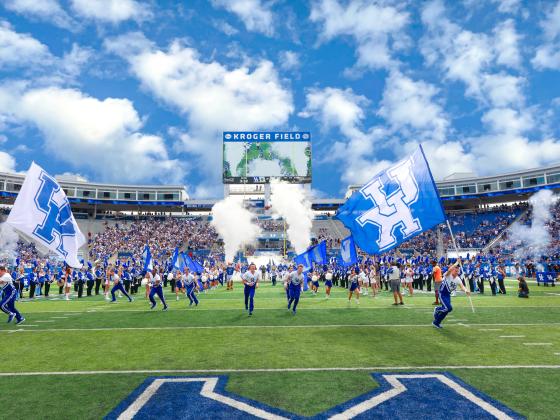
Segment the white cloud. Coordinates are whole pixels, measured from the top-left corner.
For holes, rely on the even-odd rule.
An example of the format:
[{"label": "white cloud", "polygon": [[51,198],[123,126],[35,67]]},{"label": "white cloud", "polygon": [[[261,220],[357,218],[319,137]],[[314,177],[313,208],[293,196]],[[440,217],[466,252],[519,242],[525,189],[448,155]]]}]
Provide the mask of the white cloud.
[{"label": "white cloud", "polygon": [[534,68],[538,70],[560,70],[560,41],[558,37],[560,34],[560,0],[548,11],[545,17],[540,23],[543,30],[546,41],[536,49],[536,53],[531,62]]},{"label": "white cloud", "polygon": [[497,54],[496,63],[514,68],[519,68],[521,65],[521,55],[519,51],[519,42],[521,37],[517,34],[513,19],[509,19],[498,25],[494,30],[495,37],[494,42],[494,48]]},{"label": "white cloud", "polygon": [[560,33],[560,0],[558,0],[555,5],[550,8],[547,13],[544,19],[540,23],[544,33],[545,37],[549,40],[554,40]]},{"label": "white cloud", "polygon": [[186,132],[175,134],[179,142],[176,148],[195,155],[192,162],[209,176],[209,182],[219,183],[219,172],[215,170],[221,166],[221,132],[229,130],[250,130],[269,129],[285,126],[293,109],[293,102],[291,92],[282,86],[276,70],[270,61],[264,60],[256,62],[252,65],[242,65],[238,67],[229,68],[216,61],[207,61],[202,58],[197,50],[185,46],[178,41],[173,42],[167,50],[159,49],[137,33],[106,41],[106,49],[124,57],[129,62],[131,71],[141,82],[142,86],[160,100],[176,109],[187,118],[188,126]]},{"label": "white cloud", "polygon": [[439,92],[436,87],[422,81],[414,81],[395,69],[386,80],[386,85],[378,114],[388,121],[393,130],[408,130],[404,134],[415,137],[417,141],[428,139],[444,140],[449,123],[440,104],[433,99]]},{"label": "white cloud", "polygon": [[367,181],[387,163],[386,161],[379,161],[372,156],[375,142],[383,137],[385,130],[381,128],[374,128],[366,132],[361,128],[365,115],[363,108],[369,105],[369,101],[363,96],[355,94],[351,89],[341,89],[328,87],[323,89],[309,89],[306,95],[306,107],[298,116],[305,118],[313,118],[318,121],[323,130],[335,129],[339,131],[339,137],[332,135],[333,141],[322,160],[326,162],[342,161],[344,165],[342,180],[349,183],[362,183]]},{"label": "white cloud", "polygon": [[68,29],[74,29],[76,24],[68,14],[66,13],[57,0],[5,0],[4,5],[8,10],[27,16],[50,22],[57,26]]},{"label": "white cloud", "polygon": [[16,172],[15,165],[16,167],[16,162],[14,158],[9,154],[3,151],[0,151],[0,172],[3,172],[12,173]]},{"label": "white cloud", "polygon": [[258,0],[212,0],[213,7],[221,7],[234,14],[241,20],[242,20],[247,30],[249,31],[262,33],[268,36],[274,35],[274,17],[270,7],[271,3]]},{"label": "white cloud", "polygon": [[537,48],[537,52],[531,62],[537,70],[560,70],[560,42],[555,44],[545,44]]},{"label": "white cloud", "polygon": [[288,71],[293,71],[299,69],[301,65],[301,59],[299,54],[293,51],[281,51],[278,55],[278,61],[281,68]]},{"label": "white cloud", "polygon": [[490,104],[497,107],[502,107],[511,105],[522,106],[524,102],[524,96],[522,92],[522,88],[525,82],[524,78],[502,73],[496,74],[487,74],[483,75],[481,84]]},{"label": "white cloud", "polygon": [[71,0],[71,5],[74,11],[79,15],[85,18],[116,24],[130,19],[138,21],[148,20],[152,17],[152,13],[147,4],[134,0]]},{"label": "white cloud", "polygon": [[225,35],[230,36],[236,35],[240,31],[234,27],[230,24],[224,20],[218,20],[214,19],[213,21],[212,19],[212,25],[217,29],[225,34]]},{"label": "white cloud", "polygon": [[0,21],[0,68],[22,67],[41,64],[45,62],[50,62],[52,58],[47,46],[43,44],[28,34],[19,33],[14,31],[7,21]]},{"label": "white cloud", "polygon": [[18,33],[6,21],[0,21],[0,69],[21,69],[20,75],[30,76],[36,84],[53,84],[72,83],[80,74],[84,66],[92,56],[92,50],[73,44],[71,50],[67,52],[61,57],[53,56],[47,46],[28,34]]},{"label": "white cloud", "polygon": [[519,9],[521,5],[521,4],[520,0],[492,0],[493,3],[498,4],[498,11],[502,13],[515,14]]},{"label": "white cloud", "polygon": [[358,67],[367,68],[386,68],[394,66],[396,62],[393,56],[394,50],[399,49],[409,41],[404,30],[410,19],[409,14],[392,5],[387,5],[384,1],[372,2],[367,2],[363,0],[352,0],[345,5],[336,0],[323,0],[313,3],[310,20],[321,25],[321,32],[320,36],[323,41],[327,41],[339,36],[352,36],[357,44]]},{"label": "white cloud", "polygon": [[534,127],[534,122],[532,116],[527,112],[520,112],[514,109],[508,108],[493,108],[483,115],[482,120],[483,123],[487,124],[492,131],[499,134],[505,134],[515,136],[519,135],[530,130]]},{"label": "white cloud", "polygon": [[140,133],[143,123],[132,103],[128,99],[108,98],[102,100],[86,95],[78,90],[55,87],[32,89],[25,89],[20,85],[6,85],[0,86],[0,113],[8,114],[13,121],[36,126],[43,135],[47,152],[68,164],[70,168],[87,168],[97,175],[102,181],[134,182],[150,180],[173,182],[181,180],[184,172],[180,162],[169,158],[163,139],[158,136]]}]

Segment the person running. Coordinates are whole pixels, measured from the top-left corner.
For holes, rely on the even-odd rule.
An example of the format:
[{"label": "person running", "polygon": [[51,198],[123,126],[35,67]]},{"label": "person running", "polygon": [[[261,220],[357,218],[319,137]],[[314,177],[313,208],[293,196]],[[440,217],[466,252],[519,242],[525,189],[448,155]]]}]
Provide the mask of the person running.
[{"label": "person running", "polygon": [[359,274],[360,270],[358,266],[353,270],[352,270],[349,276],[348,281],[348,287],[349,291],[348,300],[348,304],[352,303],[351,302],[352,296],[354,293],[356,298],[356,303],[359,304],[359,297],[360,293],[359,284]]},{"label": "person running", "polygon": [[226,290],[233,290],[233,278],[235,270],[232,263],[230,261],[227,265],[225,272],[226,280]]},{"label": "person running", "polygon": [[16,321],[16,324],[20,324],[26,320],[20,313],[15,306],[15,303],[17,298],[18,292],[13,283],[13,278],[7,271],[5,266],[1,265],[0,268],[0,293],[1,297],[0,304],[0,309],[8,315],[8,323],[12,322],[15,317]]},{"label": "person running", "polygon": [[184,281],[182,276],[179,270],[177,270],[177,271],[173,277],[175,281],[175,287],[176,299],[178,302],[179,298],[179,292],[186,294],[186,289]]},{"label": "person running", "polygon": [[249,316],[253,316],[252,315],[254,308],[254,295],[260,279],[260,272],[256,271],[256,266],[254,263],[250,263],[248,271],[244,273],[242,277],[244,286],[245,308]]},{"label": "person running", "polygon": [[304,278],[303,269],[303,264],[298,264],[296,271],[291,272],[288,276],[288,285],[289,291],[288,310],[292,309],[294,316],[296,313],[297,306],[299,302],[301,292],[303,289]]},{"label": "person running", "polygon": [[467,295],[470,295],[470,291],[464,286],[459,274],[459,268],[458,266],[459,262],[456,262],[449,267],[446,274],[441,283],[439,293],[441,304],[441,306],[436,307],[434,311],[434,319],[432,324],[435,328],[442,329],[441,323],[445,318],[453,309],[451,303],[451,294],[455,291],[458,285]]},{"label": "person running", "polygon": [[199,302],[196,296],[196,291],[200,291],[199,290],[198,284],[193,274],[189,273],[189,268],[185,268],[183,273],[182,280],[183,284],[186,291],[186,295],[190,301],[189,306],[192,306],[193,302],[197,307]]},{"label": "person running", "polygon": [[325,283],[326,299],[330,299],[331,289],[333,285],[333,280],[332,282],[333,276],[332,270],[329,266],[325,275]]},{"label": "person running", "polygon": [[109,274],[113,280],[113,286],[110,292],[112,298],[111,303],[117,302],[115,294],[116,291],[119,291],[124,294],[124,296],[128,298],[130,303],[133,301],[132,297],[127,293],[123,285],[122,279],[123,271],[122,267],[123,266],[119,267],[117,274],[114,269],[109,270]]},{"label": "person running", "polygon": [[[163,290],[161,278],[158,272],[157,268],[154,268],[153,272],[152,283],[150,289],[149,299],[151,303],[150,309],[154,309],[156,306],[156,302],[153,296],[157,295],[163,305],[163,311],[166,311],[168,308],[163,294]],[[152,274],[148,270],[148,273]]]}]

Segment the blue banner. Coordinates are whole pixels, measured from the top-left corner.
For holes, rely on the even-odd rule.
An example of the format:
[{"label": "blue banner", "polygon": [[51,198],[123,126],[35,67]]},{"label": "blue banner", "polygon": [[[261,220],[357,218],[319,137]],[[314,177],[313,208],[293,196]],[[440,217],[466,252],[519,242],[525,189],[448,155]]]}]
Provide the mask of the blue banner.
[{"label": "blue banner", "polygon": [[445,215],[434,181],[421,146],[414,154],[379,173],[359,190],[355,192],[337,212],[336,217],[350,230],[355,241],[360,248],[370,254],[378,254],[391,250],[403,242],[445,221]]},{"label": "blue banner", "polygon": [[328,263],[326,241],[323,241],[308,250],[310,251],[307,251],[311,253],[311,258],[312,262],[319,264],[326,264]]},{"label": "blue banner", "polygon": [[340,256],[340,260],[343,266],[350,266],[356,264],[358,261],[356,249],[353,237],[351,235],[341,241]]}]

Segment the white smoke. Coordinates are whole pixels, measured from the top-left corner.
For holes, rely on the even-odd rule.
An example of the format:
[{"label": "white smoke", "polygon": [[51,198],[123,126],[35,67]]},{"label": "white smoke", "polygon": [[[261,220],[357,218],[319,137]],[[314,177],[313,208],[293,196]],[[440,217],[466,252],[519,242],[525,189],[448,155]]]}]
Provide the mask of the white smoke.
[{"label": "white smoke", "polygon": [[288,226],[287,233],[288,238],[298,254],[305,252],[311,242],[312,223],[314,215],[311,206],[311,202],[307,196],[303,187],[298,184],[292,184],[276,181],[271,183],[271,193],[270,202],[274,217],[283,217]]},{"label": "white smoke", "polygon": [[10,264],[14,264],[17,257],[17,244],[19,237],[17,233],[12,226],[4,222],[0,224],[0,260],[6,261],[10,263]]},{"label": "white smoke", "polygon": [[538,259],[542,255],[546,254],[547,249],[551,242],[552,238],[548,230],[547,225],[551,220],[553,216],[551,211],[553,204],[559,199],[549,190],[541,190],[528,199],[532,212],[531,225],[526,225],[516,222],[511,226],[508,232],[509,236],[506,245],[514,249],[516,258],[531,257]]},{"label": "white smoke", "polygon": [[237,196],[229,196],[214,205],[212,209],[212,219],[211,224],[224,241],[225,257],[226,262],[232,262],[237,251],[241,249],[244,245],[254,243],[261,230],[259,226],[253,222],[254,215],[243,206],[242,198]]}]

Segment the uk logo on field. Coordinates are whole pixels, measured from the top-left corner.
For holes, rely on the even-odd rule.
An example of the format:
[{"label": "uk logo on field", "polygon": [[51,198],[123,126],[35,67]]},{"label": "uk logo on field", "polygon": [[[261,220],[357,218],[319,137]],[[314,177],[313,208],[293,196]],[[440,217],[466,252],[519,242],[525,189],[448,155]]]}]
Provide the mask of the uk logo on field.
[{"label": "uk logo on field", "polygon": [[[372,375],[380,386],[376,389],[310,418],[317,419],[367,419],[371,418],[416,419],[422,418],[439,419],[473,418],[480,419],[522,419],[522,416],[482,393],[474,389],[449,373],[378,373]],[[106,419],[150,419],[155,418],[178,419],[265,419],[277,420],[306,418],[301,416],[241,397],[225,390],[227,383],[227,376],[214,376],[210,377],[159,377],[149,378],[106,417]]]}]

